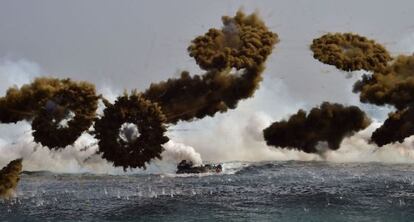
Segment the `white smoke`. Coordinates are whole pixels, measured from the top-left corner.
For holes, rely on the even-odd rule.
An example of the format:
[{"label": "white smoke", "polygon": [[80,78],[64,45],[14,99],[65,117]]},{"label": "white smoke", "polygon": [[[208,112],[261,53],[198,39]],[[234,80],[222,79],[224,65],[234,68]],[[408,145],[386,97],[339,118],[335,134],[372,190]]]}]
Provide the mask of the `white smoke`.
[{"label": "white smoke", "polygon": [[202,164],[202,162],[201,155],[195,151],[193,147],[180,143],[175,142],[171,140],[165,144],[164,145],[165,150],[162,154],[162,160],[165,161],[174,163],[174,165],[177,165],[180,161],[185,160],[190,161],[192,162],[194,166],[198,166]]},{"label": "white smoke", "polygon": [[[255,97],[241,101],[236,109],[223,113],[217,114],[213,117],[207,117],[203,119],[191,122],[182,122],[168,131],[170,137],[177,141],[194,147],[200,153],[204,160],[212,162],[245,161],[292,160],[290,159],[313,160],[319,158],[312,155],[297,151],[277,149],[267,146],[263,138],[262,130],[268,126],[276,119],[284,118],[293,112],[295,112],[304,104],[294,102],[286,92],[285,86],[281,80],[268,86],[264,80],[260,89],[255,93]],[[271,115],[267,114],[272,110],[276,110]],[[186,131],[175,131],[182,128],[186,129]]]},{"label": "white smoke", "polygon": [[[202,164],[202,158],[214,162],[218,162],[235,160],[242,161],[287,160],[316,161],[347,162],[414,163],[414,153],[413,148],[414,136],[408,138],[402,143],[389,144],[381,148],[369,143],[369,137],[376,128],[381,125],[378,121],[373,123],[369,128],[343,140],[339,150],[334,151],[328,150],[321,155],[315,154],[308,154],[300,151],[283,149],[267,146],[262,135],[262,130],[268,126],[274,121],[286,118],[304,105],[304,104],[292,102],[284,92],[283,85],[277,85],[272,89],[266,88],[266,84],[262,84],[262,89],[257,92],[255,98],[240,102],[239,107],[224,114],[218,114],[214,117],[187,123],[181,123],[176,126],[170,126],[168,133],[172,140],[164,145],[165,151],[162,155],[162,161],[154,160],[147,166],[147,170],[135,169],[127,173],[173,173],[178,162],[184,159],[190,160],[197,165]],[[19,122],[15,124],[0,124],[0,166],[4,166],[10,161],[17,158],[23,158],[24,170],[34,171],[43,170],[58,172],[74,173],[85,172],[111,174],[118,174],[125,173],[122,168],[116,168],[97,153],[97,141],[90,135],[85,133],[71,146],[58,150],[51,150],[33,142],[30,124],[26,122]],[[32,81],[34,77],[38,76],[41,70],[38,65],[24,60],[14,62],[0,60],[0,75],[2,79],[0,90],[3,96],[7,88],[13,85],[19,86]],[[118,94],[108,86],[99,91],[113,102]],[[185,131],[177,131],[184,126]],[[268,105],[278,103],[278,106]],[[259,108],[263,108],[260,112]]]},{"label": "white smoke", "polygon": [[39,66],[35,63],[23,59],[16,61],[12,61],[5,59],[0,59],[0,95],[4,95],[9,87],[15,86],[19,87],[24,84],[31,82],[34,78],[40,74],[41,70]]},{"label": "white smoke", "polygon": [[33,142],[33,138],[30,131],[30,124],[22,122],[13,126],[15,134],[12,138],[6,139],[0,139],[0,166],[4,166],[13,159],[22,158],[24,159],[23,165],[25,170],[32,171],[48,171],[64,173],[83,173],[87,172],[101,174],[147,173],[173,173],[178,162],[183,159],[191,160],[198,165],[202,164],[201,156],[191,147],[171,141],[164,145],[165,150],[162,154],[163,160],[154,160],[147,166],[147,170],[137,169],[131,170],[124,172],[122,168],[114,168],[111,163],[101,158],[100,154],[96,154],[98,147],[94,138],[88,134],[84,134],[77,140],[73,146],[68,146],[64,149],[52,150],[37,143]]},{"label": "white smoke", "polygon": [[23,158],[23,169],[30,171],[40,171],[42,170],[56,172],[75,173],[84,172],[107,173],[114,173],[118,170],[112,168],[111,164],[101,158],[95,154],[98,147],[89,145],[94,144],[94,140],[90,135],[86,134],[82,135],[75,143],[73,146],[69,146],[63,149],[57,150],[51,150],[34,142],[31,133],[30,126],[27,122],[24,127],[27,132],[21,132],[21,137],[14,138],[14,142],[7,142],[0,145],[0,164],[5,165],[10,161],[17,158]]},{"label": "white smoke", "polygon": [[[276,85],[273,89],[265,88],[267,83],[263,82],[261,88],[256,94],[255,98],[240,102],[239,107],[226,113],[217,115],[213,118],[208,118],[189,123],[180,123],[178,127],[184,127],[191,130],[183,132],[170,131],[170,137],[178,141],[196,147],[205,160],[216,162],[231,161],[285,161],[289,160],[312,161],[349,162],[373,162],[396,163],[414,163],[414,151],[413,146],[414,136],[408,138],[402,143],[389,144],[381,148],[369,142],[372,132],[382,124],[382,120],[388,111],[393,109],[366,105],[361,106],[365,108],[369,108],[368,113],[374,115],[374,122],[366,129],[344,139],[338,150],[334,151],[326,148],[326,143],[322,142],[318,145],[322,154],[310,154],[292,149],[284,149],[266,145],[263,136],[262,130],[269,126],[272,122],[287,118],[300,108],[307,107],[302,104],[293,102],[288,95],[284,94],[284,85]],[[354,100],[358,104],[358,96],[350,92]],[[266,107],[269,103],[278,105],[273,107]],[[381,120],[376,121],[377,115]]]},{"label": "white smoke", "polygon": [[[310,161],[325,161],[341,163],[354,162],[408,163],[414,163],[414,136],[409,137],[402,143],[395,143],[386,145],[381,147],[369,142],[372,132],[383,123],[375,121],[366,129],[357,133],[350,137],[344,139],[341,144],[339,149],[334,151],[327,148],[327,142],[321,142],[318,146],[321,150],[320,154],[311,154],[293,149],[284,149],[271,146],[267,146],[263,138],[262,130],[268,126],[272,122],[270,117],[263,113],[255,113],[243,121],[242,118],[232,117],[228,116],[218,124],[195,137],[182,137],[181,140],[196,147],[201,148],[198,150],[204,157],[211,158],[208,160],[217,162],[226,161],[285,161],[289,160]],[[205,136],[209,133],[209,137]]]},{"label": "white smoke", "polygon": [[[171,137],[180,142],[194,146],[204,159],[213,162],[242,161],[259,161],[282,160],[315,160],[320,159],[318,156],[292,150],[281,149],[277,149],[267,146],[262,135],[262,130],[268,126],[272,121],[271,117],[262,112],[254,113],[250,117],[241,113],[232,113],[222,115],[218,116],[214,121],[210,119],[214,124],[204,122],[200,123],[193,123],[198,127],[184,133],[172,133]],[[197,130],[202,127],[204,130]]]},{"label": "white smoke", "polygon": [[373,131],[383,124],[379,122],[374,122],[366,129],[349,138],[345,138],[342,143],[339,150],[335,151],[327,151],[324,155],[324,160],[334,162],[372,162],[395,163],[414,163],[414,151],[413,147],[414,141],[414,136],[406,138],[403,143],[396,143],[388,144],[382,147],[379,147],[373,143],[369,143],[369,139]]}]

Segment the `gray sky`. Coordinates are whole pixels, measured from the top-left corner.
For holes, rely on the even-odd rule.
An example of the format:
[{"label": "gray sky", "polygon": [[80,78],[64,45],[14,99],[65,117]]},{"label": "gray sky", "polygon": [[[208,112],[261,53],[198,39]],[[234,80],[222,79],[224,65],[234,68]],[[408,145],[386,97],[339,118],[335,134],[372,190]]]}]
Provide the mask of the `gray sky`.
[{"label": "gray sky", "polygon": [[152,82],[157,82],[177,75],[178,71],[186,69],[196,73],[200,72],[193,59],[188,56],[186,49],[190,41],[196,36],[204,33],[211,27],[221,27],[220,16],[225,15],[234,15],[237,9],[242,8],[247,12],[259,11],[268,26],[280,36],[281,41],[268,61],[262,91],[254,99],[258,100],[263,107],[257,108],[269,112],[288,104],[275,100],[281,92],[274,87],[283,87],[283,95],[287,95],[289,99],[308,108],[326,100],[332,102],[355,103],[358,97],[350,92],[350,88],[355,79],[345,79],[346,75],[329,66],[320,63],[313,59],[308,47],[312,39],[328,32],[355,32],[375,39],[386,46],[393,54],[408,53],[413,49],[414,24],[412,15],[414,4],[411,0],[391,1],[382,0],[370,1],[353,0],[341,1],[326,0],[246,1],[226,1],[222,0],[208,1],[157,1],[73,0],[69,1],[49,0],[26,1],[20,0],[0,0],[0,58],[12,60],[25,59],[38,64],[46,75],[50,75],[94,82],[98,87],[108,85],[116,89],[135,89],[144,90]]}]

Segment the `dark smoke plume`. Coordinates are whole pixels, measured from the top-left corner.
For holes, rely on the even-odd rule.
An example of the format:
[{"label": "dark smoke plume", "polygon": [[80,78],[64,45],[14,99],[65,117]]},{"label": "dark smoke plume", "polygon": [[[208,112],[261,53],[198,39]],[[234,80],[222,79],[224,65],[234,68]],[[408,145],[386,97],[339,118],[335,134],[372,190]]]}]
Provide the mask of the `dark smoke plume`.
[{"label": "dark smoke plume", "polygon": [[13,87],[8,89],[5,97],[0,97],[0,122],[5,123],[14,123],[23,120],[32,120],[36,114],[37,111],[46,103],[48,99],[53,97],[58,91],[64,87],[65,83],[58,79],[52,78],[36,78],[33,83],[24,85],[20,88]]},{"label": "dark smoke plume", "polygon": [[314,58],[326,64],[333,65],[342,70],[347,71],[363,70],[372,71],[379,71],[384,69],[392,58],[384,47],[374,41],[352,33],[328,33],[314,40],[310,47],[314,54]]},{"label": "dark smoke plume", "polygon": [[362,80],[358,81],[354,86],[354,92],[360,92],[360,98],[361,102],[379,105],[392,105],[396,107],[397,111],[389,114],[389,118],[385,121],[383,125],[372,134],[371,140],[380,146],[394,142],[403,142],[404,138],[414,135],[414,56],[404,56],[402,55],[397,57],[395,61],[387,67],[382,72],[375,72],[371,75],[364,75]]},{"label": "dark smoke plume", "polygon": [[395,106],[398,109],[404,109],[405,107],[413,105],[414,99],[414,56],[398,56],[394,62],[381,72],[374,72],[373,75],[364,75],[362,80],[357,82],[354,87],[354,92],[360,92],[360,101],[366,103],[370,103],[381,106],[386,104]]},{"label": "dark smoke plume", "polygon": [[[271,53],[274,46],[279,40],[277,35],[268,30],[261,19],[255,14],[246,16],[240,10],[233,18],[225,16],[222,18],[224,26],[221,30],[215,29],[211,29],[204,35],[194,39],[188,49],[190,56],[194,57],[198,65],[208,71],[203,75],[196,75],[192,76],[187,72],[182,72],[181,77],[156,84],[151,84],[150,88],[145,91],[143,96],[148,99],[159,104],[166,116],[169,123],[175,123],[180,120],[186,121],[207,116],[212,116],[217,112],[224,112],[230,109],[236,108],[238,101],[251,97],[257,89],[262,78],[261,74],[264,69],[264,62]],[[241,70],[235,73],[231,73],[232,69]]]},{"label": "dark smoke plume", "polygon": [[261,73],[263,69],[262,66],[255,69],[244,70],[242,74],[230,74],[226,71],[214,71],[208,72],[204,75],[200,76],[199,75],[191,76],[187,72],[183,72],[180,79],[170,79],[167,81],[156,84],[152,84],[150,88],[144,92],[143,96],[148,99],[159,104],[166,116],[168,123],[175,123],[180,120],[187,121],[197,118],[202,118],[206,116],[213,116],[218,112],[224,112],[230,109],[235,109],[239,100],[251,97],[262,79]]},{"label": "dark smoke plume", "polygon": [[289,119],[274,123],[263,131],[265,139],[268,145],[285,148],[292,149],[296,148],[307,153],[318,153],[317,146],[318,142],[326,141],[330,149],[334,150],[338,149],[344,137],[353,135],[354,133],[367,127],[371,122],[364,112],[355,106],[344,107],[342,104],[331,104],[327,102],[323,102],[320,107],[314,108],[307,114],[304,110],[299,110],[296,114],[292,115]]},{"label": "dark smoke plume", "polygon": [[391,113],[390,113],[388,118],[383,124],[383,125],[374,131],[370,139],[378,145],[378,146],[382,146],[390,143],[397,142],[403,142],[405,138],[414,135],[414,107],[408,107],[408,108]]},{"label": "dark smoke plume", "polygon": [[371,141],[375,143],[379,146],[394,142],[403,142],[405,138],[414,134],[414,56],[407,56],[401,55],[391,62],[391,57],[384,47],[364,37],[349,33],[341,34],[338,33],[334,34],[328,34],[314,40],[311,46],[315,58],[324,63],[334,65],[339,69],[347,71],[351,71],[363,69],[373,71],[372,75],[364,74],[361,79],[355,83],[353,91],[360,94],[360,101],[364,103],[369,103],[381,106],[386,105],[393,105],[398,111],[389,114],[389,118],[385,121],[383,125],[374,132],[371,137]]},{"label": "dark smoke plume", "polygon": [[96,95],[95,86],[86,82],[76,82],[69,79],[43,78],[36,78],[32,84],[23,85],[20,89],[14,88],[8,89],[5,97],[0,98],[0,121],[3,123],[10,123],[23,120],[32,121],[33,134],[35,141],[51,148],[61,148],[73,144],[80,135],[91,126],[96,117],[96,110],[99,97]]},{"label": "dark smoke plume", "polygon": [[12,161],[6,166],[0,170],[0,198],[9,198],[14,192],[17,186],[20,179],[20,174],[22,170],[22,159],[17,159]]}]

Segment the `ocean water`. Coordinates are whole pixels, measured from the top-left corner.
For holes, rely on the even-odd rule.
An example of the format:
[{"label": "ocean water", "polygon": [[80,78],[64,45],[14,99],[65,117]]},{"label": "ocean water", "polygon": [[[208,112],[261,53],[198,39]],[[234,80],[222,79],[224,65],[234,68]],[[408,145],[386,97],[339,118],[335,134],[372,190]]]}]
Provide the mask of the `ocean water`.
[{"label": "ocean water", "polygon": [[308,162],[290,161],[288,162],[273,162],[251,163],[238,162],[224,163],[224,172],[220,174],[188,175],[162,174],[110,175],[76,174],[58,174],[47,172],[23,172],[16,197],[10,200],[0,202],[0,221],[371,221],[414,221],[414,165],[397,165],[374,163],[354,164],[337,164],[325,162]]}]

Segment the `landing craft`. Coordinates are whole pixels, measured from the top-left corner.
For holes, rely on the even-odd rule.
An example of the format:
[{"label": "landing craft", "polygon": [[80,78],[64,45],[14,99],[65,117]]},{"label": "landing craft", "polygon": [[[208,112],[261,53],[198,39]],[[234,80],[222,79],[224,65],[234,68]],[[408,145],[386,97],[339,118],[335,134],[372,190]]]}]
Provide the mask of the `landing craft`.
[{"label": "landing craft", "polygon": [[190,174],[209,173],[221,173],[222,171],[222,166],[221,164],[215,165],[208,164],[199,166],[193,166],[193,163],[190,161],[182,160],[177,166],[177,174]]}]

